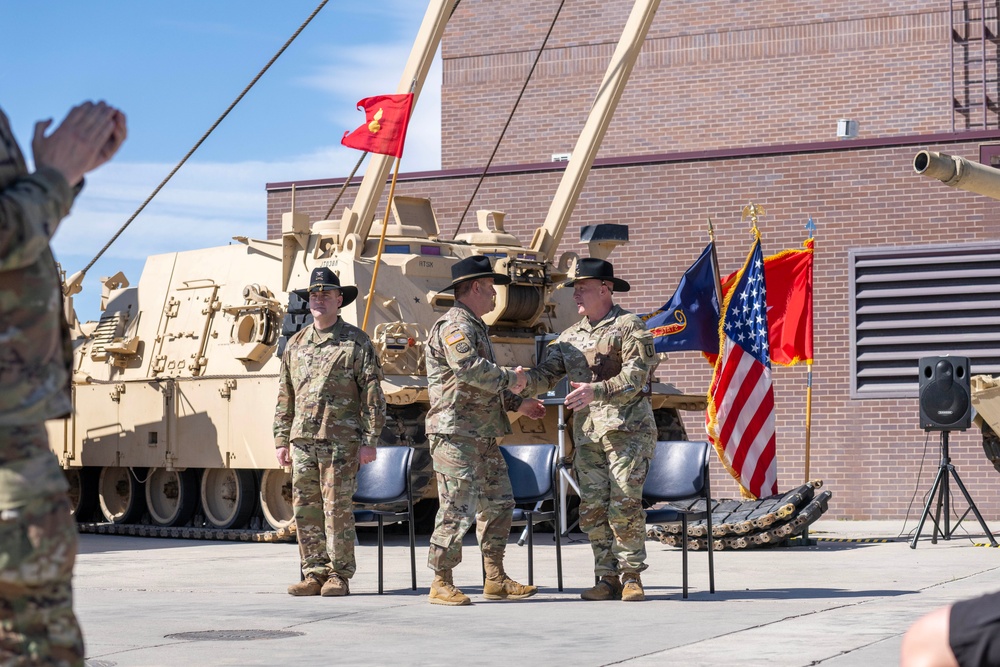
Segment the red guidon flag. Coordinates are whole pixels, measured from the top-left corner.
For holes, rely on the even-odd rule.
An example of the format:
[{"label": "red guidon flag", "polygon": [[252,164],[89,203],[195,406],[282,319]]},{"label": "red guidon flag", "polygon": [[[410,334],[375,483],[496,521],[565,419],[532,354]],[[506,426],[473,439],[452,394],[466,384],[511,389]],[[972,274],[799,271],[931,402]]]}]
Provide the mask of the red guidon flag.
[{"label": "red guidon flag", "polygon": [[402,155],[406,132],[412,109],[413,93],[406,94],[382,95],[362,99],[357,104],[358,108],[365,110],[366,122],[352,132],[346,132],[340,142],[345,146],[355,149],[394,156],[398,158]]},{"label": "red guidon flag", "polygon": [[776,363],[788,366],[813,359],[813,239],[809,238],[803,243],[804,249],[785,250],[764,259],[764,269],[768,288],[767,299],[771,360]]}]

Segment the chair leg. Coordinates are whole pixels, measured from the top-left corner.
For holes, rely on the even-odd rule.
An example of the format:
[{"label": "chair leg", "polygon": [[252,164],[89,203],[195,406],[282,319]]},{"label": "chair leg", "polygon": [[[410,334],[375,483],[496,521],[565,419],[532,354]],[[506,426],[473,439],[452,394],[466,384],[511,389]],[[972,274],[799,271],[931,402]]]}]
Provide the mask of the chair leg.
[{"label": "chair leg", "polygon": [[682,524],[682,595],[683,599],[688,599],[688,524],[686,514],[681,514]]},{"label": "chair leg", "polygon": [[378,593],[383,595],[383,548],[384,544],[383,529],[383,518],[380,513],[378,516]]},{"label": "chair leg", "polygon": [[707,522],[708,538],[708,560],[710,587],[710,593],[715,594],[714,562],[714,538],[712,530],[711,513],[709,510]]},{"label": "chair leg", "polygon": [[529,560],[528,565],[528,585],[533,585],[533,513],[529,511],[527,515],[528,547],[528,556]]},{"label": "chair leg", "polygon": [[710,478],[708,466],[706,462],[705,473],[705,495],[707,515],[706,523],[707,525],[709,545],[708,558],[710,585],[710,593],[715,594],[714,562],[714,539],[712,523],[712,513],[713,509],[711,501]]},{"label": "chair leg", "polygon": [[408,520],[409,528],[410,551],[411,571],[411,587],[414,592],[417,588],[415,558],[415,531],[412,505],[410,508]]},{"label": "chair leg", "polygon": [[557,507],[555,514],[555,520],[554,529],[556,546],[557,568],[557,575],[558,591],[563,592],[563,578],[561,556],[561,535],[558,523],[559,519],[559,512]]}]

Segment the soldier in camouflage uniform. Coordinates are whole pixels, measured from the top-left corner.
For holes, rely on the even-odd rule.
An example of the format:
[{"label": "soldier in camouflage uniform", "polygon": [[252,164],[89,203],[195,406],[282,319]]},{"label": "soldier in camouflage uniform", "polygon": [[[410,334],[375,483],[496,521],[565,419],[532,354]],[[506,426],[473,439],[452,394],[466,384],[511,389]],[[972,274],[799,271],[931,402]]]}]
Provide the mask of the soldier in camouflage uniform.
[{"label": "soldier in camouflage uniform", "polygon": [[370,338],[361,330],[339,317],[340,308],[354,301],[359,291],[353,286],[341,286],[338,277],[327,267],[313,270],[308,290],[295,291],[307,301],[314,321],[290,338],[283,354],[274,429],[279,464],[292,467],[293,510],[300,552],[303,580],[287,588],[290,595],[342,596],[349,594],[348,581],[356,570],[354,551],[355,533],[352,499],[357,487],[356,477],[359,466],[375,460],[379,437],[385,422],[385,401],[381,386],[382,372]]},{"label": "soldier in camouflage uniform", "polygon": [[613,266],[604,260],[589,258],[580,260],[575,278],[564,284],[574,287],[574,299],[583,320],[567,329],[548,346],[543,363],[528,372],[537,394],[549,390],[567,375],[573,388],[564,401],[573,412],[574,466],[580,488],[580,527],[588,534],[593,550],[598,584],[582,593],[583,600],[645,600],[639,573],[647,568],[645,545],[645,514],[641,502],[642,490],[655,447],[656,427],[647,387],[655,361],[653,339],[641,320],[613,303],[613,292],[629,291],[629,283],[613,276]]},{"label": "soldier in camouflage uniform", "polygon": [[455,289],[455,305],[432,326],[427,340],[426,361],[430,407],[426,421],[440,504],[429,548],[428,566],[436,572],[429,595],[430,603],[455,606],[471,604],[470,598],[454,586],[452,571],[462,560],[462,539],[478,516],[477,535],[483,555],[487,578],[483,597],[493,600],[520,600],[534,595],[538,588],[517,583],[506,575],[503,566],[504,552],[510,533],[514,503],[508,472],[496,439],[512,432],[505,411],[519,411],[534,418],[544,415],[544,406],[536,399],[523,399],[516,395],[525,388],[526,376],[523,369],[510,370],[497,366],[483,315],[494,309],[496,292],[492,285],[510,283],[509,277],[493,272],[489,259],[480,255],[461,260],[452,267],[453,282],[445,290]]},{"label": "soldier in camouflage uniform", "polygon": [[57,461],[49,449],[44,420],[67,417],[72,410],[70,384],[72,357],[69,329],[63,310],[59,273],[48,242],[83,187],[83,176],[112,157],[126,137],[125,115],[105,103],[86,103],[74,108],[50,136],[44,135],[52,120],[37,123],[32,144],[36,171],[29,173],[5,115],[0,110],[0,387],[0,555],[0,665],[83,665],[84,643],[72,606],[71,576],[77,550],[77,533],[66,492],[68,486]]}]

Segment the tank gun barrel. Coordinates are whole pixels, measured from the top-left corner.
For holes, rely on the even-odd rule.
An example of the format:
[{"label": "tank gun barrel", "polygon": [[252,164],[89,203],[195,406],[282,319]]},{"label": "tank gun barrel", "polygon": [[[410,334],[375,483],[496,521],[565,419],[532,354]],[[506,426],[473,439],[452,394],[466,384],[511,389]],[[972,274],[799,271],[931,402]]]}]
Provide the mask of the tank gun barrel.
[{"label": "tank gun barrel", "polygon": [[913,165],[915,173],[937,179],[946,185],[989,197],[1000,201],[1000,169],[994,168],[970,161],[964,158],[927,150],[922,150],[914,158]]}]

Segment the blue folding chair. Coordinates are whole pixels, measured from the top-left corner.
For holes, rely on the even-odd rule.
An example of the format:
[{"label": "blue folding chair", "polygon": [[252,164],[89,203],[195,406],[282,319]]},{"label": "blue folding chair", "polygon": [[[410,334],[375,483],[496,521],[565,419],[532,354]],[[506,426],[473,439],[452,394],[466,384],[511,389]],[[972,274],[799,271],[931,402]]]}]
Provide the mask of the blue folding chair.
[{"label": "blue folding chair", "polygon": [[[502,445],[500,449],[507,465],[515,503],[530,505],[535,509],[514,508],[513,525],[523,525],[527,527],[528,547],[528,584],[533,586],[533,524],[544,521],[552,521],[554,525],[557,567],[558,590],[563,591],[561,552],[561,538],[558,525],[559,509],[559,496],[556,483],[557,446],[550,444],[538,445]],[[551,499],[554,507],[550,512],[540,510],[541,503]]]},{"label": "blue folding chair", "polygon": [[[410,469],[414,450],[408,446],[381,446],[377,448],[376,460],[360,467],[357,477],[357,490],[353,497],[354,504],[362,506],[354,510],[355,524],[359,526],[378,526],[378,593],[383,594],[383,569],[384,525],[407,522],[409,530],[411,577],[411,588],[416,591],[415,541],[414,516]],[[399,509],[405,502],[405,510]]]},{"label": "blue folding chair", "polygon": [[709,467],[712,451],[711,444],[703,441],[661,441],[656,443],[656,450],[647,475],[643,491],[643,500],[648,504],[685,500],[696,498],[705,501],[686,509],[670,505],[660,508],[646,510],[646,524],[657,524],[681,522],[683,599],[688,597],[688,521],[705,519],[707,524],[708,557],[710,592],[715,594],[713,545]]}]

